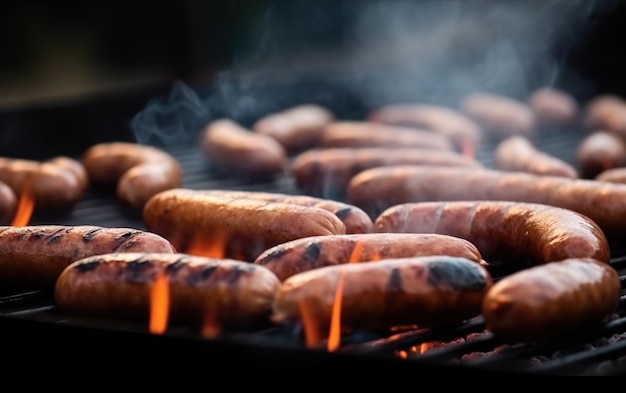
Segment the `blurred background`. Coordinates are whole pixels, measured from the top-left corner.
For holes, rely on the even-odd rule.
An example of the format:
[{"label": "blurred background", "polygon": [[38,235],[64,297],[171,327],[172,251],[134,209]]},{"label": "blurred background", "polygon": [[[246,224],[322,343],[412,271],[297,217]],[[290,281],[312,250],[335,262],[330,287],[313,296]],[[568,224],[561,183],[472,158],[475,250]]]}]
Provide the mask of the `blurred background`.
[{"label": "blurred background", "polygon": [[231,116],[248,123],[263,113],[304,100],[330,105],[345,117],[357,117],[370,107],[390,102],[417,100],[454,105],[460,96],[472,90],[489,90],[523,98],[535,87],[547,84],[565,89],[582,102],[597,94],[610,93],[626,96],[626,54],[621,39],[626,31],[626,3],[619,0],[549,0],[543,1],[481,0],[198,0],[131,2],[94,0],[54,2],[34,1],[14,2],[0,6],[0,155],[47,159],[53,147],[58,154],[77,155],[88,145],[106,140],[123,139],[160,143],[193,143],[193,132],[210,117]]}]

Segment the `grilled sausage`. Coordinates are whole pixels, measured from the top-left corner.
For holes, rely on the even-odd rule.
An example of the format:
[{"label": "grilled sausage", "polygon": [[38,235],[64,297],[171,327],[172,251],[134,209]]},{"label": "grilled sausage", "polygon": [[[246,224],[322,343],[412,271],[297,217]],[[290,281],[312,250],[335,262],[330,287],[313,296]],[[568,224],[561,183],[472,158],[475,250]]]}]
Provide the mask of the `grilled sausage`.
[{"label": "grilled sausage", "polygon": [[201,147],[214,167],[220,171],[233,174],[255,180],[268,180],[282,173],[287,165],[287,150],[275,139],[267,135],[251,131],[228,119],[220,119],[210,122],[201,133],[200,138]]},{"label": "grilled sausage", "polygon": [[18,202],[18,198],[16,194],[7,184],[0,182],[0,225],[5,225],[10,223],[15,215],[17,207]]},{"label": "grilled sausage", "polygon": [[0,181],[5,183],[18,195],[22,193],[26,187],[33,198],[36,209],[52,211],[57,210],[61,211],[71,209],[83,197],[85,189],[83,181],[74,169],[63,163],[59,164],[61,158],[57,157],[51,161],[40,162],[33,160],[6,158],[0,158]]},{"label": "grilled sausage", "polygon": [[352,177],[359,172],[369,168],[392,165],[408,164],[464,166],[471,167],[482,167],[482,163],[476,159],[468,157],[454,151],[440,150],[432,150],[419,148],[386,147],[352,148],[329,148],[310,150],[301,153],[294,158],[291,164],[291,172],[299,189],[306,193],[333,199],[343,200],[345,196],[345,188]]},{"label": "grilled sausage", "polygon": [[213,195],[186,190],[176,189],[162,192],[152,197],[145,206],[143,212],[143,221],[148,229],[163,236],[171,241],[177,250],[184,252],[196,244],[210,244],[216,247],[224,247],[224,257],[253,262],[262,251],[278,244],[302,237],[345,233],[345,225],[337,216],[326,210],[320,208],[286,203],[237,198],[226,195]]},{"label": "grilled sausage", "polygon": [[399,126],[389,125],[375,122],[359,121],[341,121],[330,123],[324,127],[320,137],[319,146],[324,148],[335,147],[415,147],[432,149],[437,150],[454,150],[455,146],[450,138],[443,134],[434,132],[430,130]]},{"label": "grilled sausage", "polygon": [[591,132],[580,141],[576,151],[576,161],[582,178],[592,179],[605,170],[618,167],[626,166],[626,143],[618,136],[607,131],[598,131]]},{"label": "grilled sausage", "polygon": [[517,272],[505,277],[492,286],[484,298],[482,306],[486,327],[502,339],[509,342],[549,342],[592,326],[596,327],[606,320],[618,306],[621,289],[620,279],[614,268],[607,264],[590,258],[572,258],[534,267]]},{"label": "grilled sausage", "polygon": [[501,140],[497,145],[493,154],[493,168],[507,171],[517,171],[526,172],[542,175],[561,176],[571,178],[578,178],[578,171],[574,166],[559,158],[539,149],[526,137],[519,135],[514,135]]},{"label": "grilled sausage", "polygon": [[504,201],[458,201],[444,202],[434,201],[394,205],[382,212],[375,220],[375,230],[379,232],[423,233],[438,233],[466,239],[477,247],[486,262],[499,261],[507,262],[515,260],[530,265],[542,264],[568,258],[593,258],[608,264],[610,256],[608,241],[601,229],[587,217],[570,210],[541,204]]},{"label": "grilled sausage", "polygon": [[335,119],[334,114],[327,109],[321,106],[313,104],[302,104],[279,112],[270,114],[261,118],[252,126],[252,130],[260,134],[270,136],[281,144],[286,151],[291,152],[313,147],[319,143],[319,136],[324,126]]},{"label": "grilled sausage", "polygon": [[585,117],[584,121],[587,128],[594,130],[600,129],[611,132],[622,137],[626,137],[626,101],[621,97],[611,94],[603,94],[594,98],[588,102],[585,111]]},{"label": "grilled sausage", "polygon": [[169,315],[172,320],[216,324],[220,327],[234,325],[242,326],[267,321],[273,300],[280,283],[273,273],[261,266],[228,259],[218,259],[174,253],[111,253],[80,259],[70,265],[61,273],[55,287],[55,302],[61,311],[80,315],[145,319],[149,318],[151,287],[158,275],[165,274],[169,288]]},{"label": "grilled sausage", "polygon": [[528,173],[499,171],[485,168],[477,168],[418,166],[390,166],[369,169],[358,174],[352,179],[348,187],[348,201],[366,211],[371,217],[375,217],[386,208],[396,204],[410,202],[472,200],[491,200],[524,202],[545,204],[572,210],[587,216],[597,223],[606,235],[615,235],[626,231],[626,221],[620,218],[626,216],[626,185],[582,179],[573,179],[556,176],[542,176]]},{"label": "grilled sausage", "polygon": [[86,190],[89,185],[89,176],[85,168],[81,162],[73,158],[65,156],[56,156],[46,161],[53,164],[64,168],[68,170],[74,174],[78,180],[81,190]]},{"label": "grilled sausage", "polygon": [[535,90],[528,98],[528,104],[535,115],[538,124],[550,127],[554,126],[559,127],[574,125],[578,120],[580,110],[579,105],[575,98],[566,92],[553,87],[542,87]]},{"label": "grilled sausage", "polygon": [[371,112],[367,118],[370,121],[394,125],[414,127],[432,130],[442,134],[451,139],[458,151],[464,151],[468,146],[474,148],[481,145],[484,140],[484,132],[480,126],[473,120],[456,110],[442,106],[429,104],[405,103],[403,104],[393,104],[379,108]]},{"label": "grilled sausage", "polygon": [[320,208],[328,211],[336,215],[344,224],[346,228],[346,233],[350,234],[369,233],[373,231],[373,223],[371,218],[361,209],[355,206],[339,201],[321,198],[305,195],[295,195],[280,193],[255,191],[229,190],[211,189],[209,190],[187,190],[182,192],[194,193],[196,192],[227,196],[233,198],[244,198],[253,199],[270,202],[278,202],[304,206],[308,206]]},{"label": "grilled sausage", "polygon": [[461,101],[460,108],[461,112],[473,119],[488,133],[497,140],[513,135],[520,135],[529,137],[535,133],[536,125],[536,121],[534,113],[528,105],[515,99],[501,95],[483,92],[479,92],[469,94]]},{"label": "grilled sausage", "polygon": [[88,256],[113,252],[139,252],[148,251],[153,252],[174,253],[175,249],[170,242],[156,234],[131,228],[111,228],[87,225],[83,226],[45,225],[15,227],[13,226],[0,227],[0,282],[10,285],[47,289],[51,289],[62,270],[72,262]]},{"label": "grilled sausage", "polygon": [[343,290],[341,300],[341,323],[345,328],[358,327],[385,328],[400,325],[416,324],[423,327],[453,325],[478,315],[483,297],[492,284],[492,277],[483,266],[465,258],[438,255],[407,258],[396,258],[367,263],[347,264],[323,267],[294,275],[282,283],[276,295],[271,319],[278,324],[300,319],[300,309],[305,308],[312,319],[322,326],[328,326],[331,316],[334,297],[339,278],[343,278]]},{"label": "grilled sausage", "polygon": [[616,167],[618,168],[613,168],[605,170],[598,174],[594,179],[594,180],[598,181],[602,181],[616,183],[626,183],[626,167]]},{"label": "grilled sausage", "polygon": [[183,173],[181,164],[170,154],[156,147],[127,142],[103,142],[95,145],[86,150],[82,156],[81,161],[87,172],[90,180],[96,187],[109,188],[115,187],[117,197],[123,202],[135,209],[140,210],[149,198],[158,192],[177,187],[181,185]]},{"label": "grilled sausage", "polygon": [[447,255],[467,258],[478,263],[484,263],[480,253],[476,247],[468,241],[457,237],[435,234],[399,233],[371,233],[363,234],[332,235],[303,238],[280,244],[265,251],[254,262],[269,268],[282,281],[293,275],[306,271],[322,267],[353,262],[365,262],[383,259],[429,255]]}]

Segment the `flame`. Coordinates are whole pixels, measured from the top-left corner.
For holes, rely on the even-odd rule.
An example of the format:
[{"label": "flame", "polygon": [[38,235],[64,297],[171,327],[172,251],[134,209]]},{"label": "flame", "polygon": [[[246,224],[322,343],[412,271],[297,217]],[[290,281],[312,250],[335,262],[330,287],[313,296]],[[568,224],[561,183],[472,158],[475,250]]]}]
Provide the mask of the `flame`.
[{"label": "flame", "polygon": [[465,157],[472,158],[476,158],[475,155],[475,151],[473,143],[468,139],[467,138],[463,140],[462,145],[462,153]]},{"label": "flame", "polygon": [[162,334],[166,329],[168,320],[169,308],[169,287],[167,277],[164,272],[160,272],[155,279],[152,286],[150,296],[150,311],[149,332],[156,334]]},{"label": "flame", "polygon": [[227,237],[225,233],[217,233],[209,239],[198,236],[192,239],[186,251],[187,255],[188,254],[213,258],[224,258],[226,245],[227,241]]},{"label": "flame", "polygon": [[23,226],[27,225],[31,218],[34,207],[34,198],[30,189],[28,186],[27,182],[25,182],[22,188],[19,198],[18,205],[16,209],[15,215],[12,221],[11,226]]},{"label": "flame", "polygon": [[306,346],[309,348],[315,348],[322,339],[320,334],[319,328],[309,308],[305,306],[303,301],[301,300],[298,304],[299,309],[302,323]]},{"label": "flame", "polygon": [[205,338],[214,338],[219,336],[222,332],[222,328],[218,320],[218,315],[215,309],[207,309],[204,315],[204,319],[201,331],[201,336]]}]

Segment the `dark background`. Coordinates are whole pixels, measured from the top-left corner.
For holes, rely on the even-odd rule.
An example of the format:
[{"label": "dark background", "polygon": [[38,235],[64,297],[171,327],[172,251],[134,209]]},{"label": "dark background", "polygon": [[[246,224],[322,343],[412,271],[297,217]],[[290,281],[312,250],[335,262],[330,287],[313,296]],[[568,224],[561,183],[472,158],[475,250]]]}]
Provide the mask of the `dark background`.
[{"label": "dark background", "polygon": [[[315,101],[332,106],[340,115],[358,117],[370,107],[392,101],[421,100],[453,104],[460,95],[475,89],[493,90],[522,98],[539,85],[552,85],[565,89],[582,102],[597,94],[610,93],[626,96],[626,52],[623,44],[626,30],[626,5],[623,1],[537,0],[524,1],[382,0],[191,0],[138,2],[107,1],[17,2],[0,6],[0,155],[43,159],[55,154],[78,155],[88,145],[104,140],[144,138],[145,142],[161,143],[166,138],[153,138],[155,119],[174,107],[181,118],[190,110],[189,121],[177,125],[192,130],[170,143],[190,143],[200,123],[216,116],[232,116],[245,123],[268,111],[301,101]],[[147,114],[140,123],[137,114]]]}]

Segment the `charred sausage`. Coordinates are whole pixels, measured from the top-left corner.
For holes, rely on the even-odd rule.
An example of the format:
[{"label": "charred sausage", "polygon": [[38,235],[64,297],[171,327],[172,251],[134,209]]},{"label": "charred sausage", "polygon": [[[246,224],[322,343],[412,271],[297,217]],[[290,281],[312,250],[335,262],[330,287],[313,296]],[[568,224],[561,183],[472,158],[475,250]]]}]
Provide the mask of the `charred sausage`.
[{"label": "charred sausage", "polygon": [[246,177],[252,180],[268,180],[284,172],[287,165],[287,151],[277,140],[270,136],[249,130],[228,119],[218,119],[209,123],[201,133],[200,138],[201,147],[212,165],[220,171]]},{"label": "charred sausage", "polygon": [[298,239],[275,246],[265,251],[254,262],[269,268],[282,281],[293,275],[306,271],[327,266],[356,262],[365,262],[383,259],[429,255],[446,255],[463,257],[478,263],[484,262],[478,249],[470,242],[461,238],[444,235],[434,234],[402,233],[372,233],[368,234],[353,234],[320,236]]},{"label": "charred sausage", "polygon": [[337,265],[319,268],[294,275],[282,283],[276,295],[271,319],[278,324],[300,319],[300,308],[306,308],[309,315],[321,326],[329,326],[335,292],[340,276],[343,281],[341,323],[345,328],[358,327],[387,328],[398,325],[416,324],[423,327],[453,325],[480,314],[481,303],[485,294],[492,284],[492,277],[483,266],[465,258],[439,255],[381,260],[376,262]]},{"label": "charred sausage", "polygon": [[584,215],[596,222],[608,237],[626,231],[626,221],[621,218],[626,216],[626,185],[583,179],[573,179],[557,176],[545,176],[519,172],[509,172],[483,168],[439,167],[414,165],[379,167],[366,170],[353,177],[347,188],[348,201],[366,211],[371,217],[375,217],[385,209],[393,205],[408,202],[469,200],[491,200],[524,202],[544,204],[569,209]]},{"label": "charred sausage", "polygon": [[302,104],[279,112],[270,114],[261,118],[252,126],[252,130],[260,134],[270,136],[281,144],[286,151],[291,152],[313,147],[319,143],[320,134],[324,126],[335,119],[334,114],[324,107],[314,104]]},{"label": "charred sausage", "polygon": [[590,258],[571,258],[519,271],[501,279],[485,295],[482,306],[486,327],[507,342],[549,342],[582,329],[598,326],[607,319],[618,306],[621,289],[620,279],[614,268],[607,264]]},{"label": "charred sausage", "polygon": [[306,193],[323,197],[342,200],[345,198],[345,189],[351,178],[359,172],[369,168],[392,165],[409,164],[482,167],[482,162],[453,151],[441,150],[432,150],[420,148],[384,147],[360,148],[329,148],[310,150],[301,153],[294,158],[291,164],[291,172],[299,189]]},{"label": "charred sausage", "polygon": [[162,192],[152,197],[145,206],[143,212],[143,221],[148,229],[163,236],[171,241],[177,250],[184,252],[196,244],[201,243],[224,248],[223,257],[253,262],[261,252],[280,243],[303,237],[336,234],[345,234],[345,225],[335,214],[321,208],[284,203],[239,198],[226,195],[215,195],[187,190],[176,189]]},{"label": "charred sausage", "polygon": [[111,228],[87,225],[83,226],[37,225],[19,227],[9,226],[0,228],[0,279],[3,283],[20,287],[30,287],[44,289],[51,289],[62,270],[72,262],[88,256],[113,252],[151,252],[174,253],[175,249],[170,242],[156,234],[131,228]]},{"label": "charred sausage", "polygon": [[528,104],[534,113],[538,124],[550,127],[554,126],[558,127],[562,127],[575,124],[578,120],[580,109],[579,105],[575,98],[566,92],[562,90],[552,87],[541,87],[534,91],[528,98]]},{"label": "charred sausage", "polygon": [[493,154],[493,168],[507,171],[517,171],[533,173],[539,175],[544,175],[561,176],[571,178],[575,178],[579,177],[577,169],[566,161],[539,149],[526,137],[519,135],[514,135],[501,140],[497,145]]},{"label": "charred sausage", "polygon": [[529,265],[543,264],[556,260],[571,258],[593,258],[608,264],[610,256],[608,241],[598,225],[585,216],[570,210],[541,204],[501,201],[468,201],[436,202],[406,203],[392,206],[381,213],[375,220],[375,230],[381,232],[424,233],[438,233],[463,238],[475,245],[487,262],[498,261],[507,262],[514,259]]},{"label": "charred sausage", "polygon": [[181,165],[173,156],[157,147],[128,142],[103,142],[95,145],[86,150],[82,156],[81,161],[87,172],[90,180],[96,187],[109,188],[115,187],[117,196],[120,200],[133,208],[140,210],[148,199],[158,192],[177,187],[181,185],[183,173]]},{"label": "charred sausage", "polygon": [[147,320],[149,316],[151,287],[158,275],[164,274],[169,286],[169,315],[172,320],[216,324],[220,327],[233,325],[242,326],[267,321],[275,294],[280,283],[273,273],[261,266],[233,260],[209,258],[175,253],[111,253],[80,259],[68,266],[60,275],[55,287],[55,302],[61,311],[73,314],[104,317],[116,317]]},{"label": "charred sausage", "polygon": [[518,100],[505,96],[497,94],[482,92],[468,94],[461,102],[460,106],[461,112],[468,116],[480,124],[482,128],[497,140],[513,135],[520,135],[529,137],[535,133],[536,125],[536,119],[534,113],[528,105]]},{"label": "charred sausage", "polygon": [[626,144],[618,135],[605,131],[594,131],[586,136],[580,141],[576,151],[576,161],[581,177],[591,179],[595,177],[602,172],[609,169],[619,167],[626,166]]}]

